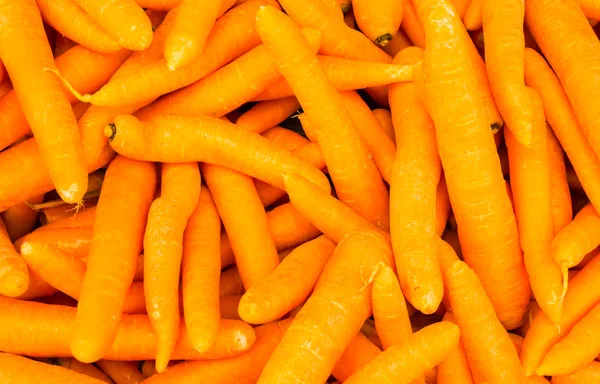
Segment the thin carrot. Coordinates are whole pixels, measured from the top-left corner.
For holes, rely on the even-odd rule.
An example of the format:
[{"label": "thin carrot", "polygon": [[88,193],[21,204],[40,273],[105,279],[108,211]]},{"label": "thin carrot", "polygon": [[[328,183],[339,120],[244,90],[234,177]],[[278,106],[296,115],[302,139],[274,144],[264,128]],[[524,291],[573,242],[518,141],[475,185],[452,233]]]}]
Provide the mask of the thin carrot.
[{"label": "thin carrot", "polygon": [[112,380],[102,371],[92,364],[82,363],[72,358],[59,358],[57,359],[51,359],[50,362],[54,365],[60,366],[70,370],[106,383],[113,384]]},{"label": "thin carrot", "polygon": [[[471,55],[472,43],[457,14],[445,0],[419,2],[418,11],[420,19],[424,22],[428,41],[424,62],[428,108],[435,125],[438,147],[454,215],[457,221],[465,260],[473,267],[483,283],[501,321],[508,330],[519,326],[529,303],[530,290],[518,240],[517,226],[511,204],[506,191],[494,140],[484,112],[484,105],[473,70]],[[437,22],[443,22],[446,28],[436,28]]]},{"label": "thin carrot", "polygon": [[94,22],[87,13],[72,0],[36,0],[39,10],[44,21],[54,28],[58,32],[79,44],[92,50],[100,52],[114,52],[122,48],[116,40],[115,40]]},{"label": "thin carrot", "polygon": [[221,272],[219,283],[219,296],[238,295],[244,293],[243,285],[238,271],[236,267],[230,267]]},{"label": "thin carrot", "polygon": [[412,333],[410,319],[402,292],[397,278],[391,268],[387,267],[383,267],[376,275],[373,282],[372,298],[373,314],[375,325],[383,347],[385,351],[393,345],[404,343]]},{"label": "thin carrot", "polygon": [[357,231],[350,234],[339,243],[333,255],[329,260],[313,293],[296,316],[266,365],[257,383],[262,384],[276,382],[325,382],[336,362],[358,332],[361,326],[370,314],[371,283],[381,264],[392,260],[392,255],[384,238],[372,232]]},{"label": "thin carrot", "polygon": [[9,237],[4,222],[0,219],[0,272],[0,294],[11,297],[16,297],[22,295],[28,290],[29,284],[29,275],[27,267],[22,257],[18,254]]},{"label": "thin carrot", "polygon": [[104,360],[100,360],[95,363],[103,372],[113,380],[115,384],[139,384],[145,379],[137,368],[138,364],[135,362],[123,362]]},{"label": "thin carrot", "polygon": [[426,41],[425,40],[425,32],[421,23],[417,15],[414,5],[412,4],[412,0],[404,0],[404,7],[405,7],[401,26],[403,31],[404,31],[412,43],[414,45],[421,48],[425,48]]},{"label": "thin carrot", "polygon": [[40,195],[33,198],[26,203],[22,203],[14,206],[1,213],[1,219],[4,223],[6,230],[11,241],[14,241],[24,236],[32,231],[38,219],[38,212],[30,208],[27,204],[28,203],[34,204],[43,202],[44,198],[44,195]]},{"label": "thin carrot", "polygon": [[50,172],[51,179],[61,198],[70,203],[80,203],[87,187],[87,174],[75,119],[71,107],[56,75],[56,66],[44,32],[42,20],[34,0],[21,1],[17,3],[8,0],[0,1],[0,18],[5,20],[0,37],[0,57],[5,65],[23,112],[36,137],[46,168]]},{"label": "thin carrot", "polygon": [[[225,294],[242,293],[230,288],[228,293],[224,287],[219,287],[226,282],[232,282],[221,277],[220,241],[221,229],[221,222],[211,194],[206,187],[202,187],[199,200],[187,224],[183,239],[183,256],[181,270],[184,318],[187,326],[191,343],[199,351],[207,351],[215,342],[218,334],[219,318],[219,295]],[[240,286],[243,284],[237,275]]]},{"label": "thin carrot", "polygon": [[[436,191],[440,180],[442,168],[437,149],[435,127],[419,97],[417,87],[412,83],[395,84],[390,87],[390,106],[399,147],[396,153],[390,183],[390,210],[392,242],[400,283],[408,301],[417,309],[426,314],[432,314],[438,307],[443,297],[443,285],[441,272],[437,258],[435,238],[436,234]],[[393,59],[398,63],[405,63],[410,60],[411,51],[405,50]]]},{"label": "thin carrot", "polygon": [[85,276],[78,305],[77,317],[72,334],[71,347],[76,358],[83,362],[92,362],[104,357],[116,335],[125,295],[133,279],[135,264],[142,248],[143,233],[149,208],[153,198],[156,185],[156,172],[153,164],[139,162],[122,157],[117,157],[111,163],[106,174],[98,206],[92,241],[88,258],[88,270]]},{"label": "thin carrot", "polygon": [[[144,258],[144,286],[146,305],[151,322],[157,338],[156,370],[163,373],[167,366],[179,333],[180,313],[178,296],[183,244],[183,234],[189,219],[197,204],[200,194],[201,181],[198,163],[183,163],[179,164],[163,164],[161,172],[161,196],[153,202],[147,214],[147,222],[143,240]],[[138,250],[135,256],[137,261]]]},{"label": "thin carrot", "polygon": [[344,382],[350,384],[365,383],[387,383],[392,381],[396,383],[410,383],[443,361],[458,343],[460,333],[457,326],[449,322],[439,322],[426,327],[409,337],[404,344],[396,345],[391,347],[382,353]]},{"label": "thin carrot", "polygon": [[50,384],[68,383],[79,384],[102,384],[104,381],[61,367],[36,361],[20,356],[7,353],[0,353],[0,379],[3,383],[10,384],[32,384],[42,382]]},{"label": "thin carrot", "polygon": [[335,243],[325,236],[321,236],[294,249],[271,274],[257,284],[246,291],[239,304],[239,314],[242,319],[253,324],[261,324],[278,319],[306,300],[314,287],[325,264],[335,249]]},{"label": "thin carrot", "polygon": [[[296,172],[310,179],[324,189],[329,190],[329,183],[321,171],[300,160],[287,151],[283,150],[259,135],[239,129],[234,125],[225,121],[208,117],[158,116],[143,124],[134,117],[125,115],[115,118],[115,123],[104,131],[109,138],[112,146],[118,153],[140,160],[171,162],[185,162],[200,161],[223,166],[267,182],[283,189],[282,173],[287,172]],[[165,134],[170,139],[165,139]]]},{"label": "thin carrot", "polygon": [[470,31],[473,31],[481,29],[483,25],[483,14],[482,16],[483,9],[483,5],[485,0],[471,0],[470,4],[466,8],[463,19],[466,29]]},{"label": "thin carrot", "polygon": [[404,9],[404,1],[397,1],[379,0],[374,2],[366,0],[352,0],[353,12],[356,18],[356,23],[362,32],[379,46],[385,47],[394,36],[399,29],[403,17]]},{"label": "thin carrot", "polygon": [[392,119],[391,112],[386,109],[379,108],[372,111],[372,112],[375,117],[378,121],[380,125],[391,140],[395,143],[396,141],[395,132]]},{"label": "thin carrot", "polygon": [[504,118],[508,128],[519,142],[526,146],[530,146],[534,121],[533,109],[524,82],[524,53],[525,45],[524,40],[523,25],[525,9],[524,2],[519,0],[483,0],[481,11],[483,30],[486,41],[485,48],[485,58],[490,85],[499,110]]},{"label": "thin carrot", "polygon": [[346,349],[338,360],[333,368],[331,373],[334,377],[342,382],[346,380],[353,374],[380,354],[381,350],[362,333],[364,332],[359,332]]},{"label": "thin carrot", "polygon": [[295,97],[288,97],[279,99],[260,102],[255,105],[249,110],[240,116],[236,121],[236,125],[251,132],[261,133],[272,127],[278,125],[300,108],[300,104]]},{"label": "thin carrot", "polygon": [[597,382],[600,378],[600,362],[595,361],[578,371],[572,374],[568,375],[560,376],[556,376],[552,378],[552,384],[569,384],[590,383]]},{"label": "thin carrot", "polygon": [[[440,364],[438,367],[437,378],[437,384],[473,384],[473,378],[462,340],[460,340],[457,345]],[[444,316],[443,321],[446,321],[456,323],[455,315],[449,311]]]},{"label": "thin carrot", "polygon": [[573,220],[573,209],[571,195],[567,179],[567,173],[565,163],[565,154],[549,126],[546,130],[547,134],[548,151],[550,168],[550,174],[552,186],[552,208],[553,214],[554,232],[558,233],[568,224]]}]

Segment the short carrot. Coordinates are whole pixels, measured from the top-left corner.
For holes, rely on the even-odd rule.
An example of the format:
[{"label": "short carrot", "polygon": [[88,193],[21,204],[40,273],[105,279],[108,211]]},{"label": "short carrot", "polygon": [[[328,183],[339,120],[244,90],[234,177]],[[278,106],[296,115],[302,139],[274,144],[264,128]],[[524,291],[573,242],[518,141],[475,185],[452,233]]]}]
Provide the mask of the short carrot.
[{"label": "short carrot", "polygon": [[386,109],[379,108],[372,111],[381,126],[390,139],[395,143],[396,141],[395,132],[392,119],[391,112]]},{"label": "short carrot", "polygon": [[[217,340],[219,321],[219,304],[218,299],[220,295],[241,293],[239,287],[237,292],[231,287],[227,293],[225,287],[220,285],[231,281],[221,278],[220,242],[221,228],[221,221],[210,192],[206,187],[202,187],[199,199],[185,229],[183,240],[183,254],[181,270],[184,319],[188,329],[190,340],[195,349],[202,352],[208,350]],[[241,287],[241,281],[238,274],[237,278]],[[237,271],[237,267],[230,269]]]},{"label": "short carrot", "polygon": [[179,164],[163,164],[161,171],[161,195],[152,204],[147,215],[147,222],[143,240],[144,258],[144,286],[146,305],[151,322],[157,338],[156,370],[161,373],[166,369],[179,334],[180,312],[178,296],[183,244],[183,234],[189,219],[197,204],[200,194],[201,180],[198,163],[183,163]]},{"label": "short carrot", "polygon": [[44,195],[40,195],[33,198],[29,201],[25,203],[18,204],[6,210],[0,215],[1,219],[4,223],[7,232],[11,241],[14,241],[26,235],[32,231],[36,224],[39,212],[31,208],[27,203],[34,204],[43,202],[44,198]]},{"label": "short carrot", "polygon": [[568,183],[565,161],[565,154],[549,126],[546,130],[547,134],[548,152],[550,168],[550,173],[552,188],[552,208],[553,214],[554,232],[558,233],[568,224],[573,220],[573,209],[571,195]]},{"label": "short carrot", "polygon": [[294,249],[270,275],[246,291],[239,304],[239,314],[242,319],[253,324],[261,324],[278,319],[306,300],[314,287],[325,264],[335,249],[335,243],[325,236],[321,236]]},{"label": "short carrot", "polygon": [[139,384],[145,379],[137,368],[137,362],[123,362],[104,360],[100,360],[95,363],[103,372],[113,380],[115,384]]},{"label": "short carrot", "polygon": [[363,33],[379,46],[385,47],[394,36],[399,29],[403,17],[404,9],[404,1],[397,1],[379,0],[374,2],[366,0],[353,0],[352,6],[357,25]]},{"label": "short carrot", "polygon": [[[306,177],[328,191],[329,183],[321,171],[296,158],[288,151],[283,150],[259,135],[239,129],[233,124],[218,119],[206,117],[159,116],[143,124],[134,117],[125,115],[116,117],[114,124],[106,129],[105,133],[109,138],[112,148],[119,153],[132,158],[149,161],[180,162],[202,161],[229,168],[267,182],[283,189],[282,173],[287,172],[296,172]],[[164,142],[165,135],[170,137]]]},{"label": "short carrot", "polygon": [[135,264],[142,248],[143,232],[156,185],[156,171],[153,164],[139,162],[122,157],[116,157],[111,163],[106,174],[98,206],[92,241],[87,264],[88,270],[84,279],[71,341],[71,346],[74,356],[83,362],[93,362],[103,357],[110,347],[116,335],[125,295],[133,279]]},{"label": "short carrot", "polygon": [[260,133],[279,124],[289,117],[300,108],[300,104],[294,96],[285,98],[260,102],[255,105],[249,110],[240,116],[236,121],[236,125],[251,132]]},{"label": "short carrot", "polygon": [[331,372],[332,376],[341,381],[345,381],[353,374],[380,354],[381,350],[367,338],[363,332],[359,332],[351,342],[336,363]]},{"label": "short carrot", "polygon": [[[473,378],[462,340],[459,340],[457,345],[438,366],[437,379],[437,384],[473,384]],[[449,311],[444,316],[443,321],[448,321],[453,323],[457,323],[453,313]]]},{"label": "short carrot", "polygon": [[481,29],[483,24],[483,5],[485,0],[471,0],[470,4],[466,8],[463,19],[466,29],[470,31]]},{"label": "short carrot", "polygon": [[26,265],[22,257],[18,254],[9,237],[4,222],[0,219],[0,294],[11,297],[19,296],[23,294],[28,290],[29,284],[29,273]]},{"label": "short carrot", "polygon": [[594,361],[585,367],[574,373],[569,375],[560,376],[556,376],[552,378],[552,384],[571,384],[588,383],[592,383],[600,380],[600,362]]},{"label": "short carrot", "polygon": [[102,371],[92,364],[82,363],[72,358],[60,358],[56,359],[51,359],[50,362],[54,365],[60,366],[81,374],[98,380],[109,384],[113,384],[112,380]]},{"label": "short carrot", "polygon": [[244,288],[236,266],[227,268],[221,272],[219,283],[219,296],[238,295],[244,293]]}]

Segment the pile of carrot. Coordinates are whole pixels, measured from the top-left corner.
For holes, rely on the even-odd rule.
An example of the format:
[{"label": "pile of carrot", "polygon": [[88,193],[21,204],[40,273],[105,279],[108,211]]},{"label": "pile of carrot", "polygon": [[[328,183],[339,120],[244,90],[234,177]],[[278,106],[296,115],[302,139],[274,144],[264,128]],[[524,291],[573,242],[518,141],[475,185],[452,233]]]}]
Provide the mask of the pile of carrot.
[{"label": "pile of carrot", "polygon": [[600,2],[583,0],[0,0],[0,383],[146,384],[195,383],[268,384],[379,383],[476,384],[600,383],[600,129],[600,110],[593,105],[600,97]]}]

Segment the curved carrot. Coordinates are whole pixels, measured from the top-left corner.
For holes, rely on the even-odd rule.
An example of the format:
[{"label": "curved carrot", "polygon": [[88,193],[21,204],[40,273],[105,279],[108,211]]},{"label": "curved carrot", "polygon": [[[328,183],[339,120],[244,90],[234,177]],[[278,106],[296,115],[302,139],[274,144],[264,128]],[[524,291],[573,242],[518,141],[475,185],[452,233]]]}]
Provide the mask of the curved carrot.
[{"label": "curved carrot", "polygon": [[367,338],[363,332],[359,332],[351,342],[336,363],[331,372],[332,376],[341,381],[345,381],[353,374],[371,361],[381,353],[381,350]]},{"label": "curved carrot", "polygon": [[[462,340],[460,340],[457,345],[438,366],[437,377],[437,384],[473,384],[473,378]],[[446,321],[456,323],[455,315],[449,311],[444,316],[443,321]]]},{"label": "curved carrot", "polygon": [[260,102],[255,105],[249,110],[240,116],[236,121],[236,125],[251,132],[260,133],[279,124],[289,117],[301,107],[298,101],[294,96],[285,98]]},{"label": "curved carrot", "polygon": [[144,378],[138,369],[138,364],[135,362],[123,362],[104,360],[100,360],[95,363],[99,368],[117,384],[140,384],[144,379]]},{"label": "curved carrot", "polygon": [[553,214],[554,232],[558,233],[568,224],[573,220],[573,209],[571,195],[568,183],[565,162],[565,154],[549,126],[547,130],[547,138],[551,180],[552,186],[552,200]]},{"label": "curved carrot", "polygon": [[552,378],[552,384],[571,384],[588,383],[592,383],[600,380],[600,362],[594,361],[585,367],[572,374],[568,375],[560,376],[556,376]]},{"label": "curved carrot", "polygon": [[382,353],[344,382],[349,384],[366,383],[372,383],[376,384],[393,382],[398,383],[410,383],[421,376],[444,360],[457,344],[459,340],[460,331],[456,325],[449,322],[440,322],[428,326],[408,337],[405,343],[391,347]]},{"label": "curved carrot", "polygon": [[221,272],[219,283],[219,296],[239,295],[244,293],[244,288],[236,266],[227,268]]},{"label": "curved carrot", "polygon": [[22,110],[36,138],[46,168],[50,172],[51,179],[61,198],[70,203],[80,203],[87,188],[87,172],[79,139],[77,124],[70,105],[57,76],[55,63],[43,27],[42,20],[34,0],[27,0],[16,3],[9,0],[2,0],[0,4],[0,18],[5,20],[0,36],[0,57],[6,67]]},{"label": "curved carrot", "polygon": [[[242,286],[239,276],[234,281],[239,283],[239,287],[236,292],[230,284],[228,289],[222,284],[231,283],[231,279],[225,279],[226,271],[221,275],[220,266],[221,262],[219,245],[221,228],[221,222],[211,194],[207,188],[202,187],[199,200],[189,220],[184,233],[183,242],[183,256],[181,270],[184,318],[187,326],[191,343],[199,351],[207,351],[215,342],[218,334],[219,318],[219,295],[232,294],[239,294]],[[229,270],[238,272],[236,267]]]},{"label": "curved carrot", "polygon": [[370,303],[371,285],[374,276],[380,268],[380,264],[391,260],[392,256],[384,237],[370,232],[358,231],[350,234],[339,243],[333,255],[328,262],[313,293],[296,316],[266,365],[257,383],[262,384],[277,382],[325,382],[336,362],[355,336],[370,313]]},{"label": "curved carrot", "polygon": [[379,108],[372,111],[372,112],[375,117],[385,132],[394,144],[396,141],[395,132],[392,119],[391,112],[386,109]]},{"label": "curved carrot", "polygon": [[495,100],[508,128],[519,142],[528,147],[531,143],[534,120],[534,112],[524,82],[524,53],[525,45],[524,40],[523,25],[525,9],[524,2],[519,0],[483,0],[481,11],[483,30],[486,41],[485,48],[485,55],[488,77]]},{"label": "curved carrot", "polygon": [[[115,123],[105,131],[111,142],[112,148],[122,155],[141,160],[171,162],[182,162],[201,161],[229,168],[267,182],[283,189],[282,173],[287,172],[296,172],[306,177],[328,191],[329,183],[321,171],[298,159],[291,154],[257,134],[238,129],[234,124],[218,119],[206,117],[159,116],[143,124],[134,117],[125,115],[115,118]],[[165,141],[165,136],[170,136]]]},{"label": "curved carrot", "polygon": [[1,219],[4,223],[7,232],[11,241],[14,241],[26,235],[32,231],[35,226],[38,219],[38,211],[32,209],[27,203],[34,204],[42,203],[44,199],[44,195],[40,195],[31,199],[25,203],[18,204],[1,213]]},{"label": "curved carrot", "polygon": [[379,46],[385,47],[394,36],[400,26],[403,17],[404,9],[404,1],[376,0],[378,1],[360,0],[353,0],[352,5],[357,24],[362,32]]},{"label": "curved carrot", "polygon": [[[483,108],[484,104],[479,92],[477,79],[474,75],[471,56],[472,42],[457,15],[446,0],[438,1],[420,1],[417,10],[420,18],[424,23],[428,41],[424,64],[429,112],[435,124],[438,148],[455,217],[457,221],[465,260],[474,268],[486,290],[502,323],[510,330],[520,325],[529,301],[530,291],[519,245],[516,221],[505,187],[492,132],[489,128]],[[445,24],[445,28],[437,28],[437,22]]]},{"label": "curved carrot", "polygon": [[36,0],[39,10],[44,21],[54,28],[58,32],[84,47],[100,52],[114,52],[122,48],[116,40],[115,40],[94,22],[87,13],[72,0]]},{"label": "curved carrot", "polygon": [[113,341],[117,332],[119,321],[126,292],[132,281],[135,270],[135,264],[142,248],[143,233],[149,208],[153,198],[156,185],[156,172],[153,164],[139,162],[122,157],[116,157],[107,170],[100,197],[91,246],[87,262],[88,270],[85,276],[78,305],[77,317],[72,334],[71,346],[74,357],[83,362],[93,362],[103,357]]},{"label": "curved carrot", "polygon": [[20,296],[27,292],[29,285],[29,273],[26,265],[22,257],[18,254],[9,237],[4,222],[0,219],[0,294],[11,297],[15,297]]},{"label": "curved carrot", "polygon": [[465,10],[464,16],[463,18],[466,29],[470,31],[473,31],[481,29],[483,25],[483,7],[485,0],[471,0],[470,4],[469,4]]},{"label": "curved carrot", "polygon": [[278,319],[305,301],[314,287],[325,264],[335,249],[335,243],[325,236],[321,236],[295,248],[270,275],[246,291],[240,302],[238,311],[241,318],[246,321],[253,324],[261,324]]}]

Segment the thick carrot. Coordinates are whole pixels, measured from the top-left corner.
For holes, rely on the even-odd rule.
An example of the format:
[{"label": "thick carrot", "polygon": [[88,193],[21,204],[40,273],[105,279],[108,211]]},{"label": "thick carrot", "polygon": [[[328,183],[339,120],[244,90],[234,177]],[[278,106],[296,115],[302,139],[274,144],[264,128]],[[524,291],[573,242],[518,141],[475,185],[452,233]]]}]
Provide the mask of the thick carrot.
[{"label": "thick carrot", "polygon": [[118,79],[114,79],[93,95],[82,95],[82,100],[101,106],[116,106],[132,104],[165,94],[191,84],[207,75],[245,53],[259,44],[260,40],[254,28],[256,11],[260,6],[277,4],[272,0],[251,0],[233,9],[218,20],[212,30],[202,54],[189,66],[173,71],[169,69],[165,59],[156,60],[148,64],[138,71]]},{"label": "thick carrot", "polygon": [[138,369],[138,364],[135,362],[123,362],[104,360],[100,360],[95,363],[103,372],[113,380],[115,384],[140,384],[144,379],[144,378]]},{"label": "thick carrot", "polygon": [[[432,314],[438,307],[443,297],[443,285],[441,272],[437,258],[436,243],[436,191],[440,180],[442,168],[437,148],[434,124],[419,97],[417,87],[412,83],[403,83],[390,86],[390,106],[398,145],[390,181],[390,218],[392,242],[400,283],[408,301],[417,309],[426,314]],[[404,50],[394,60],[398,63],[404,63],[409,59],[410,51]]]},{"label": "thick carrot", "polygon": [[336,362],[358,332],[361,326],[370,314],[371,283],[381,264],[393,259],[385,238],[371,232],[358,231],[350,234],[339,243],[333,255],[327,264],[312,295],[300,310],[264,368],[258,383],[262,384],[269,383],[325,382]]},{"label": "thick carrot", "polygon": [[253,324],[261,324],[278,319],[305,301],[310,294],[316,283],[325,264],[335,249],[335,243],[325,236],[321,236],[294,249],[270,275],[246,291],[239,304],[239,314],[242,319]]},{"label": "thick carrot", "polygon": [[167,366],[179,333],[180,313],[178,296],[183,244],[183,234],[189,219],[197,204],[200,193],[201,181],[198,163],[182,163],[180,164],[163,164],[161,172],[161,196],[153,202],[147,214],[147,221],[143,243],[145,261],[144,266],[144,286],[146,305],[151,322],[157,338],[156,370],[163,373]]},{"label": "thick carrot", "polygon": [[394,144],[396,141],[395,132],[392,119],[391,112],[386,109],[379,108],[372,111],[372,112],[385,132]]},{"label": "thick carrot", "polygon": [[381,353],[381,350],[367,338],[363,332],[359,332],[346,349],[338,360],[333,368],[331,373],[334,377],[342,382],[346,380],[353,374],[371,361]]},{"label": "thick carrot", "polygon": [[473,31],[481,29],[483,25],[483,5],[485,0],[471,0],[470,4],[469,4],[465,10],[464,16],[463,18],[466,29],[470,31]]},{"label": "thick carrot", "polygon": [[[594,99],[598,89],[590,79],[597,77],[597,69],[600,65],[600,56],[596,52],[600,47],[600,42],[578,4],[574,1],[538,0],[526,1],[526,21],[529,29],[548,61],[556,73],[562,84],[584,133],[596,155],[600,156],[600,133],[595,128],[600,118],[598,111],[589,103],[589,99]],[[566,60],[567,57],[576,57],[578,60]]]},{"label": "thick carrot", "polygon": [[72,354],[81,362],[93,362],[103,357],[110,347],[116,335],[125,296],[128,288],[131,284],[135,270],[135,264],[142,248],[143,233],[156,186],[156,171],[153,164],[139,162],[122,157],[116,157],[107,170],[100,197],[87,265],[88,269],[84,279],[71,341]]},{"label": "thick carrot", "polygon": [[352,6],[357,25],[363,33],[378,45],[384,47],[392,40],[395,34],[399,29],[403,17],[404,9],[404,1],[399,1],[379,0],[375,1],[363,0],[353,0]]},{"label": "thick carrot", "polygon": [[289,117],[301,107],[298,101],[294,96],[285,98],[260,102],[255,105],[249,110],[240,116],[236,121],[237,126],[252,132],[261,133],[272,127],[277,125]]},{"label": "thick carrot", "polygon": [[525,146],[530,146],[534,121],[534,112],[524,82],[524,53],[525,45],[524,40],[523,25],[525,9],[524,2],[519,0],[483,0],[481,12],[484,36],[486,40],[485,49],[485,56],[488,75],[492,91],[498,107],[509,129],[517,140]]},{"label": "thick carrot", "polygon": [[219,285],[219,296],[239,295],[244,293],[244,289],[237,267],[231,267],[222,271],[220,276]]},{"label": "thick carrot", "polygon": [[402,292],[397,278],[391,268],[387,267],[383,267],[377,274],[373,282],[372,296],[373,316],[375,321],[375,325],[383,347],[385,351],[393,345],[404,343],[412,333],[410,319]]},{"label": "thick carrot", "polygon": [[76,122],[73,112],[56,74],[56,66],[43,27],[42,20],[34,0],[27,0],[16,3],[8,0],[0,1],[0,18],[5,20],[0,36],[0,57],[5,65],[23,112],[40,146],[40,151],[55,187],[61,198],[70,203],[80,203],[87,188],[87,170],[85,165]]},{"label": "thick carrot", "polygon": [[36,0],[39,10],[44,21],[54,28],[58,32],[79,44],[83,46],[98,52],[114,52],[122,48],[116,40],[115,40],[94,22],[87,13],[72,0]]},{"label": "thick carrot", "polygon": [[102,371],[92,364],[82,363],[72,358],[59,358],[57,359],[50,359],[50,363],[54,365],[60,366],[70,370],[106,383],[113,384],[112,380]]},{"label": "thick carrot", "polygon": [[[183,256],[181,270],[184,318],[187,326],[191,343],[199,351],[207,351],[215,342],[218,334],[219,318],[219,295],[240,293],[231,288],[227,293],[225,287],[219,287],[229,280],[221,278],[220,240],[221,230],[221,222],[211,194],[206,187],[202,187],[199,199],[185,229],[183,240]],[[238,274],[237,278],[241,287],[241,281]]]},{"label": "thick carrot", "polygon": [[33,384],[41,382],[52,384],[66,383],[79,384],[101,384],[106,382],[66,368],[33,360],[20,356],[7,353],[0,353],[0,379],[3,383],[10,384]]},{"label": "thick carrot", "polygon": [[559,80],[542,56],[532,49],[528,48],[525,52],[525,80],[527,85],[537,90],[541,96],[544,106],[544,111],[548,122],[573,166],[582,186],[593,205],[600,210],[600,162],[584,135],[583,131],[577,120],[575,113]]},{"label": "thick carrot", "polygon": [[29,285],[29,272],[22,257],[18,254],[9,237],[4,222],[0,219],[0,294],[11,297],[17,297],[27,292]]},{"label": "thick carrot", "polygon": [[405,7],[401,26],[403,31],[404,31],[412,43],[412,44],[416,46],[424,49],[426,44],[425,33],[423,26],[419,20],[414,5],[412,4],[412,0],[404,0],[404,7]]},{"label": "thick carrot", "polygon": [[115,123],[104,131],[111,142],[111,146],[119,153],[135,159],[151,161],[176,162],[200,161],[223,166],[267,182],[283,189],[282,173],[287,172],[296,172],[306,177],[328,191],[329,183],[321,171],[311,166],[257,134],[238,129],[235,125],[222,120],[207,117],[159,116],[143,124],[133,116],[124,115],[115,118]]},{"label": "thick carrot", "polygon": [[572,374],[568,375],[560,376],[556,376],[552,378],[552,384],[568,384],[591,383],[596,382],[600,380],[600,362],[594,361],[585,367]]},{"label": "thick carrot", "polygon": [[[438,366],[437,377],[437,384],[473,384],[473,378],[462,340],[459,341],[457,345]],[[443,320],[456,323],[455,315],[449,311],[444,316]]]},{"label": "thick carrot", "polygon": [[[445,0],[437,1],[420,1],[417,10],[427,32],[428,41],[424,64],[429,112],[435,124],[438,148],[445,173],[448,191],[459,230],[465,260],[472,266],[484,285],[500,320],[506,328],[511,329],[520,325],[528,304],[530,291],[519,245],[516,221],[505,187],[493,136],[484,113],[484,104],[479,92],[470,54],[472,43],[455,11]],[[443,23],[446,28],[437,28],[437,22]]]},{"label": "thick carrot", "polygon": [[34,204],[41,203],[44,199],[44,195],[40,195],[31,199],[26,203],[20,203],[8,209],[1,214],[1,219],[6,227],[7,232],[11,241],[14,241],[26,235],[32,231],[38,219],[39,212],[31,208],[27,203]]}]

